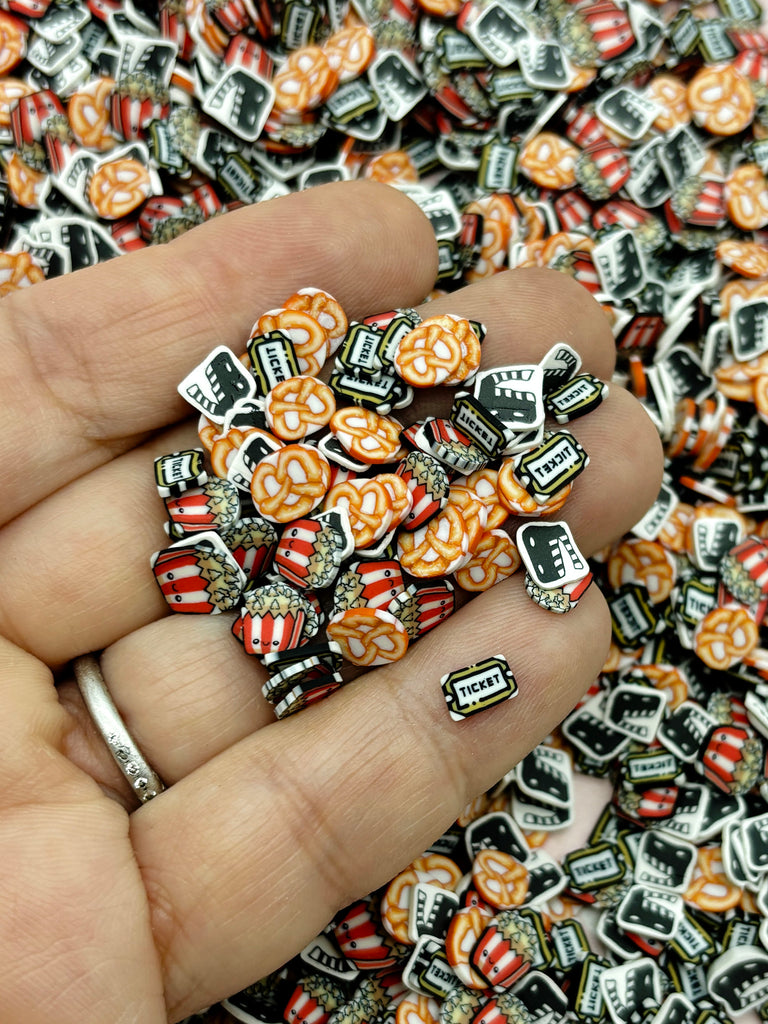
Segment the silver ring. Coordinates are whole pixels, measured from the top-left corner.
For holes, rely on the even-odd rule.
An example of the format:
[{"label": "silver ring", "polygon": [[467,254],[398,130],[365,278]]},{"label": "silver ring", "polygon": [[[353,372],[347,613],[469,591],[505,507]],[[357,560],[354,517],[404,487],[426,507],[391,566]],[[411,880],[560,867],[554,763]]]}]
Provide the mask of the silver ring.
[{"label": "silver ring", "polygon": [[77,657],[72,663],[75,676],[82,697],[94,723],[116,763],[140,801],[145,804],[164,790],[164,784],[145,759],[125,725],[109,693],[97,658],[91,654]]}]

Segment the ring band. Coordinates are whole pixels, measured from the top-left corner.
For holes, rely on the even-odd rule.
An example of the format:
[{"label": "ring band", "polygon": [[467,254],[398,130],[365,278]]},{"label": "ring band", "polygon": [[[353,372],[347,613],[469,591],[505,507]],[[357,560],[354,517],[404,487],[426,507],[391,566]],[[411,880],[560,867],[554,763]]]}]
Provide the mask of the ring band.
[{"label": "ring band", "polygon": [[145,759],[125,725],[109,693],[97,658],[91,654],[77,657],[72,663],[75,676],[82,697],[94,723],[116,763],[140,801],[145,804],[164,790],[164,784]]}]

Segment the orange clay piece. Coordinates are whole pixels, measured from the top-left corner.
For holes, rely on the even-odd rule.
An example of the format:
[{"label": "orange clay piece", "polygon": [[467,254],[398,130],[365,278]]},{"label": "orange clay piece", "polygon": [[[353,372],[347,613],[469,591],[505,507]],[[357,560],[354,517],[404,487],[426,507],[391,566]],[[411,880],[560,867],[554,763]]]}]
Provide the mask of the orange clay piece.
[{"label": "orange clay piece", "polygon": [[28,29],[24,22],[0,10],[0,76],[4,76],[21,62],[26,53],[27,45]]},{"label": "orange clay piece", "polygon": [[380,481],[378,477],[366,478],[362,477],[342,481],[331,487],[326,496],[324,506],[327,510],[337,505],[345,509],[348,515],[356,549],[364,549],[379,540],[391,527],[393,516],[393,499],[385,483]]},{"label": "orange clay piece", "polygon": [[11,122],[10,107],[18,100],[35,92],[35,88],[22,80],[10,76],[0,80],[0,126],[8,128]]},{"label": "orange clay piece", "polygon": [[355,24],[340,29],[327,39],[322,48],[331,69],[337,73],[339,82],[343,83],[363,73],[371,63],[376,51],[375,39],[371,30],[367,25]]},{"label": "orange clay piece", "polygon": [[388,184],[399,182],[418,183],[419,177],[417,168],[409,154],[402,150],[394,150],[371,158],[364,167],[363,176],[372,180]]},{"label": "orange clay piece", "polygon": [[466,522],[459,508],[449,504],[423,526],[412,532],[401,531],[398,537],[398,557],[402,567],[412,575],[423,578],[446,575],[458,569],[467,554],[468,542]]},{"label": "orange clay piece", "polygon": [[467,564],[455,573],[454,577],[458,585],[464,590],[474,592],[484,591],[512,575],[520,566],[520,557],[517,547],[509,536],[502,530],[494,530],[484,533],[473,555]]},{"label": "orange clay piece", "polygon": [[511,855],[496,849],[484,849],[475,854],[472,870],[472,878],[475,889],[485,901],[497,909],[509,909],[519,906],[525,901],[528,891],[528,871],[523,864]]},{"label": "orange clay piece", "polygon": [[465,486],[453,484],[450,488],[447,502],[445,507],[452,506],[458,508],[465,522],[467,538],[467,554],[470,555],[474,553],[487,526],[486,506],[478,496],[470,489]]},{"label": "orange clay piece", "polygon": [[729,880],[723,870],[721,846],[708,846],[697,849],[697,860],[693,880],[683,895],[684,900],[709,913],[724,913],[738,906],[741,896],[741,889]]},{"label": "orange clay piece", "polygon": [[738,166],[727,179],[725,189],[727,215],[735,225],[745,231],[761,229],[768,224],[768,182],[758,165],[751,163]]},{"label": "orange clay piece", "polygon": [[14,253],[0,251],[0,297],[42,281],[45,277],[43,271],[33,260],[30,254],[24,251]]},{"label": "orange clay piece", "polygon": [[528,142],[521,152],[519,159],[519,167],[534,183],[543,187],[557,190],[569,187],[575,184],[575,166],[579,150],[560,135],[549,132],[541,132]]},{"label": "orange clay piece", "polygon": [[338,409],[331,418],[329,426],[331,431],[346,451],[356,459],[371,464],[382,464],[393,460],[401,447],[400,436],[402,425],[395,419],[378,414],[371,410],[352,406]]},{"label": "orange clay piece", "polygon": [[729,240],[727,239],[719,243],[716,248],[716,255],[724,265],[745,277],[756,279],[764,277],[768,272],[768,247],[757,242]]},{"label": "orange clay piece", "polygon": [[405,656],[409,639],[405,628],[393,615],[379,609],[367,608],[351,608],[334,615],[330,620],[326,629],[329,639],[338,643],[345,658],[352,664],[359,666],[375,666],[394,662]]},{"label": "orange clay piece", "polygon": [[318,322],[327,333],[331,352],[335,350],[344,338],[348,328],[348,320],[344,311],[339,302],[329,293],[317,288],[308,288],[300,290],[289,297],[284,303],[284,308],[303,312]]},{"label": "orange clay piece", "polygon": [[446,958],[461,982],[467,987],[474,990],[483,990],[489,987],[484,978],[472,969],[469,963],[471,952],[493,915],[492,909],[477,905],[471,905],[459,909],[453,915],[446,935],[445,946]]},{"label": "orange clay piece", "polygon": [[69,98],[67,106],[67,115],[75,138],[81,145],[99,152],[106,152],[113,148],[118,141],[112,129],[111,118],[110,101],[116,82],[108,77],[101,77],[75,90]]},{"label": "orange clay piece", "polygon": [[282,308],[268,311],[257,320],[251,331],[251,337],[279,330],[287,334],[293,346],[301,372],[311,376],[318,375],[328,355],[329,347],[329,335],[327,330],[314,316],[295,308]]},{"label": "orange clay piece", "polygon": [[707,613],[697,626],[694,635],[694,650],[701,660],[713,669],[726,670],[739,662],[757,646],[759,639],[758,626],[743,608],[729,607],[718,607]]},{"label": "orange clay piece", "polygon": [[539,517],[553,513],[562,508],[571,492],[573,484],[569,483],[558,491],[546,502],[539,502],[534,499],[517,479],[514,472],[514,458],[504,459],[498,472],[497,482],[498,496],[502,504],[509,512],[519,516],[532,517]]},{"label": "orange clay piece", "polygon": [[735,307],[745,301],[768,296],[768,281],[751,280],[744,278],[736,278],[726,283],[721,289],[718,296],[721,308],[721,317],[726,318]]},{"label": "orange clay piece", "polygon": [[306,374],[286,379],[276,384],[266,396],[264,409],[271,431],[279,438],[286,441],[296,441],[317,431],[328,424],[336,409],[335,397],[331,389],[318,379]]},{"label": "orange clay piece", "polygon": [[748,79],[730,64],[703,67],[688,84],[687,99],[696,124],[717,135],[734,135],[744,130],[752,121],[755,109],[755,97]]},{"label": "orange clay piece", "polygon": [[375,479],[386,488],[392,501],[392,521],[390,525],[390,530],[400,526],[407,516],[413,506],[413,499],[407,484],[403,478],[395,473],[381,473],[376,475]]},{"label": "orange clay piece", "polygon": [[476,262],[465,274],[468,281],[476,281],[493,275],[503,268],[506,261],[508,245],[514,233],[518,228],[520,216],[511,197],[501,194],[492,194],[469,203],[466,209],[466,213],[479,215],[483,218],[480,251]]},{"label": "orange clay piece", "polygon": [[395,1024],[439,1024],[440,1018],[440,1004],[436,999],[423,994],[418,994],[412,991],[408,991],[398,1004],[395,1013]]},{"label": "orange clay piece", "polygon": [[467,486],[486,505],[486,529],[490,531],[498,528],[505,522],[509,514],[506,508],[500,502],[497,489],[498,471],[488,468],[482,468],[465,477],[457,478],[452,486]]},{"label": "orange clay piece", "polygon": [[250,490],[257,512],[273,522],[286,523],[306,515],[321,502],[329,486],[331,474],[329,463],[315,448],[301,444],[291,444],[264,458],[257,465],[251,481]]},{"label": "orange clay piece", "polygon": [[401,340],[394,358],[396,371],[405,381],[415,387],[424,388],[461,381],[480,365],[480,343],[469,322],[463,318],[446,315],[428,317]]},{"label": "orange clay piece", "polygon": [[651,601],[655,604],[663,602],[670,594],[676,578],[676,571],[672,558],[660,543],[636,538],[630,538],[619,543],[615,548],[608,561],[608,577],[611,585],[616,589],[627,583],[638,583],[646,587]]},{"label": "orange clay piece", "polygon": [[446,890],[453,890],[461,878],[461,873],[455,862],[449,858],[439,854],[427,854],[414,861],[390,882],[382,898],[381,908],[382,922],[387,931],[398,941],[407,944],[411,944],[408,934],[408,922],[412,887],[419,882],[427,883]]},{"label": "orange clay piece", "polygon": [[667,699],[667,706],[669,710],[674,710],[688,698],[688,685],[679,669],[671,665],[665,664],[644,664],[640,668],[643,677],[649,679],[653,684],[655,688],[664,693]]},{"label": "orange clay piece", "polygon": [[321,105],[330,96],[337,86],[339,77],[322,48],[312,45],[308,45],[293,51],[273,78],[272,84],[275,91],[275,108],[284,113],[301,113],[312,110]]},{"label": "orange clay piece", "polygon": [[20,206],[30,209],[38,209],[40,194],[47,177],[44,172],[38,171],[26,164],[17,153],[13,153],[6,163],[6,176],[9,189],[13,198]]},{"label": "orange clay piece", "polygon": [[687,90],[685,84],[675,75],[664,73],[656,73],[647,86],[647,97],[662,108],[662,112],[658,114],[652,125],[658,131],[663,133],[670,132],[677,127],[690,123],[691,113],[687,98]]},{"label": "orange clay piece", "polygon": [[150,194],[151,184],[148,170],[141,162],[132,158],[127,158],[110,161],[101,165],[92,175],[88,185],[88,199],[99,216],[109,220],[117,220],[136,210]]}]

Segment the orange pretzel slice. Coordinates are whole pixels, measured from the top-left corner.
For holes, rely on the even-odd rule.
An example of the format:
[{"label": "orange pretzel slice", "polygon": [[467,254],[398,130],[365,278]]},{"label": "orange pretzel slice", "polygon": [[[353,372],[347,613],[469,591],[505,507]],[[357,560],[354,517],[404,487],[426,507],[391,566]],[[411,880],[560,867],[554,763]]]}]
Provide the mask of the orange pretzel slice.
[{"label": "orange pretzel slice", "polygon": [[366,608],[351,608],[336,614],[329,620],[326,630],[329,639],[338,643],[344,656],[350,663],[360,666],[377,666],[397,661],[404,656],[408,646],[408,635],[402,623],[394,616],[382,609]]},{"label": "orange pretzel slice", "polygon": [[330,421],[330,429],[347,452],[360,461],[371,464],[382,464],[393,460],[401,448],[400,434],[403,428],[401,424],[393,418],[377,414],[371,410],[351,406],[336,410]]},{"label": "orange pretzel slice", "polygon": [[759,639],[759,631],[755,622],[743,608],[729,607],[718,607],[707,613],[699,623],[694,633],[694,649],[699,658],[712,668],[722,670],[729,669],[740,661],[757,646]]},{"label": "orange pretzel slice", "polygon": [[348,515],[356,549],[363,549],[378,541],[390,529],[393,519],[393,506],[391,494],[386,485],[377,477],[368,478],[360,477],[339,482],[331,487],[327,494],[324,505],[327,510],[335,506],[343,507]]},{"label": "orange pretzel slice", "polygon": [[468,553],[468,538],[466,522],[459,508],[449,503],[423,526],[412,532],[401,531],[398,536],[398,557],[403,568],[416,577],[432,577],[450,574],[462,566]]},{"label": "orange pretzel slice", "polygon": [[89,82],[72,93],[67,103],[67,115],[75,138],[81,145],[99,152],[105,152],[113,148],[118,140],[112,129],[110,100],[116,83],[113,79],[105,76]]},{"label": "orange pretzel slice", "polygon": [[363,173],[366,178],[388,184],[396,182],[418,182],[419,174],[415,164],[409,154],[403,150],[394,150],[373,157],[367,162]]},{"label": "orange pretzel slice", "polygon": [[27,50],[28,27],[22,21],[0,10],[0,76],[4,76],[16,66],[25,57]]},{"label": "orange pretzel slice", "polygon": [[658,73],[651,80],[646,89],[647,97],[658,105],[661,109],[653,123],[653,127],[659,132],[668,132],[677,127],[689,123],[691,119],[691,111],[688,103],[686,86],[677,76],[665,73]]},{"label": "orange pretzel slice", "polygon": [[95,170],[88,185],[88,200],[101,218],[112,220],[120,219],[139,207],[149,196],[151,189],[151,182],[148,169],[139,161],[132,158],[125,158],[105,163]]},{"label": "orange pretzel slice", "polygon": [[328,424],[336,409],[335,397],[331,389],[321,381],[307,374],[289,378],[276,384],[266,396],[264,409],[268,424],[276,436],[287,441],[296,441],[317,431]]},{"label": "orange pretzel slice", "polygon": [[494,530],[484,533],[474,553],[466,565],[455,573],[456,581],[462,589],[473,592],[486,591],[502,580],[508,578],[519,568],[521,561],[517,547],[509,536],[502,530]]},{"label": "orange pretzel slice", "polygon": [[492,530],[499,528],[509,516],[508,511],[500,501],[498,490],[498,471],[490,468],[485,467],[470,474],[466,477],[457,478],[452,486],[459,486],[463,485],[469,488],[486,506],[486,530]]},{"label": "orange pretzel slice", "polygon": [[331,472],[329,463],[322,454],[312,447],[300,444],[290,444],[263,458],[257,465],[250,484],[251,494],[258,513],[273,522],[286,523],[306,515],[321,502],[330,484]]},{"label": "orange pretzel slice", "polygon": [[497,492],[500,501],[507,511],[519,516],[528,517],[538,517],[554,513],[563,507],[572,490],[572,483],[567,483],[545,502],[540,502],[533,498],[518,480],[515,475],[515,460],[511,457],[503,460],[497,476]]},{"label": "orange pretzel slice", "polygon": [[488,988],[488,982],[470,966],[470,956],[480,936],[487,926],[493,915],[492,909],[477,905],[472,905],[461,908],[453,914],[446,936],[445,945],[446,958],[461,982],[469,989],[482,990]]},{"label": "orange pretzel slice", "polygon": [[721,846],[715,847],[700,847],[697,852],[697,860],[692,881],[683,895],[684,900],[709,913],[724,913],[737,907],[740,901],[742,892],[741,888],[729,880],[723,869]]},{"label": "orange pretzel slice", "polygon": [[408,934],[408,925],[412,887],[419,882],[427,883],[446,890],[453,890],[461,878],[461,872],[455,862],[448,857],[438,854],[428,854],[415,860],[390,882],[382,898],[381,905],[382,922],[387,931],[397,940],[406,944],[411,944]]},{"label": "orange pretzel slice", "polygon": [[0,125],[7,128],[11,123],[11,115],[10,108],[16,101],[35,92],[35,88],[22,80],[10,76],[0,80]]},{"label": "orange pretzel slice", "polygon": [[395,1024],[439,1024],[441,1019],[440,1004],[435,998],[409,990],[397,1005],[395,1012]]},{"label": "orange pretzel slice", "polygon": [[760,243],[755,242],[727,239],[718,244],[716,248],[716,254],[722,263],[745,277],[757,279],[763,277],[768,274],[768,247]]},{"label": "orange pretzel slice", "polygon": [[753,119],[756,101],[748,79],[731,64],[703,67],[688,84],[687,100],[696,124],[717,135],[735,135],[747,128]]},{"label": "orange pretzel slice", "polygon": [[393,529],[401,525],[413,507],[413,496],[404,479],[395,473],[381,473],[376,475],[375,479],[386,487],[392,501],[392,521],[389,529]]},{"label": "orange pretzel slice", "polygon": [[323,45],[322,49],[332,70],[336,72],[341,83],[351,80],[364,72],[372,61],[376,51],[376,46],[373,33],[367,25],[355,24],[343,28],[332,34]]},{"label": "orange pretzel slice", "polygon": [[727,179],[725,193],[728,216],[735,225],[745,231],[762,229],[768,222],[768,181],[759,166],[753,162],[737,167]]},{"label": "orange pretzel slice", "polygon": [[31,255],[27,252],[23,251],[15,253],[0,251],[0,297],[44,280],[44,272],[33,260]]},{"label": "orange pretzel slice", "polygon": [[522,150],[519,159],[519,167],[534,183],[543,187],[559,190],[575,185],[575,167],[579,150],[562,137],[552,132],[541,132],[533,137]]},{"label": "orange pretzel slice", "polygon": [[8,160],[5,168],[8,187],[14,199],[19,205],[29,209],[38,209],[42,190],[47,178],[45,173],[37,170],[27,164],[15,151]]},{"label": "orange pretzel slice", "polygon": [[655,604],[662,602],[669,596],[676,580],[676,567],[672,557],[660,543],[637,538],[629,538],[615,547],[608,561],[608,578],[614,588],[618,589],[625,583],[639,583],[647,588],[650,600]]},{"label": "orange pretzel slice", "polygon": [[430,387],[464,379],[462,366],[476,360],[479,366],[479,341],[468,320],[448,315],[426,318],[402,339],[398,347],[394,360],[397,373],[408,383],[415,387]]},{"label": "orange pretzel slice", "polygon": [[307,45],[292,52],[274,77],[272,82],[275,92],[274,106],[285,113],[300,113],[312,110],[323,103],[335,89],[338,83],[338,73],[333,69],[325,52],[319,46]]},{"label": "orange pretzel slice", "polygon": [[492,906],[498,909],[510,909],[520,905],[525,901],[528,891],[528,871],[523,864],[511,855],[497,849],[485,849],[479,851],[475,856],[472,869],[472,879],[475,888],[482,898]]},{"label": "orange pretzel slice", "polygon": [[306,313],[315,320],[326,330],[331,354],[336,350],[344,339],[348,328],[348,319],[341,305],[334,297],[324,290],[313,287],[307,287],[291,295],[284,303],[284,308],[295,310]]}]

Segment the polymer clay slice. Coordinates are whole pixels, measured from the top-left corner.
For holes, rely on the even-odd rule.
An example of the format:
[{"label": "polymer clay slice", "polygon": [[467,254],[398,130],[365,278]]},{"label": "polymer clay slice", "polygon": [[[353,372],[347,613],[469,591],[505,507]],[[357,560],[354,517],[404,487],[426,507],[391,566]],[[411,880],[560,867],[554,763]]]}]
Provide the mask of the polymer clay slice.
[{"label": "polymer clay slice", "polygon": [[520,527],[515,538],[519,552],[529,574],[538,585],[545,589],[564,586],[581,580],[589,573],[587,561],[578,550],[568,525],[564,522],[543,523],[529,522]]},{"label": "polymer clay slice", "polygon": [[403,657],[408,646],[408,635],[403,625],[389,612],[375,608],[351,608],[333,615],[329,621],[326,630],[329,639],[338,643],[346,659],[353,664],[363,666],[381,665],[396,661]]},{"label": "polymer clay slice", "polygon": [[583,448],[572,435],[564,431],[550,433],[539,447],[530,452],[519,457],[516,464],[516,476],[536,501],[548,501],[567,484],[571,483],[589,465],[589,457]]},{"label": "polymer clay slice", "polygon": [[306,600],[297,590],[286,583],[272,582],[251,588],[243,594],[242,623],[242,638],[247,653],[262,655],[272,652],[292,649],[298,646],[304,633],[310,609]]},{"label": "polymer clay slice", "polygon": [[447,674],[441,677],[441,684],[448,709],[452,719],[460,721],[512,698],[517,692],[517,684],[509,665],[500,654],[459,670]]},{"label": "polymer clay slice", "polygon": [[414,530],[423,525],[444,506],[448,498],[449,480],[447,471],[438,459],[425,452],[415,450],[408,453],[398,466],[396,472],[405,482],[412,496],[412,506],[403,523],[403,529]]},{"label": "polymer clay slice", "polygon": [[207,482],[207,473],[204,466],[202,449],[189,449],[170,453],[159,457],[154,461],[155,482],[161,497],[177,496],[188,489],[199,487]]},{"label": "polymer clay slice", "polygon": [[559,423],[565,423],[591,412],[604,401],[608,394],[608,386],[591,374],[581,373],[548,393],[545,400],[546,407]]},{"label": "polymer clay slice", "polygon": [[152,556],[151,565],[157,583],[170,608],[175,612],[209,614],[232,610],[236,607],[245,583],[245,575],[220,537],[215,532],[206,532],[178,542]]},{"label": "polymer clay slice", "polygon": [[199,487],[190,487],[178,494],[165,498],[164,503],[169,517],[168,532],[172,537],[180,538],[191,533],[223,529],[233,526],[240,516],[240,498],[236,486],[227,480],[212,477]]},{"label": "polymer clay slice", "polygon": [[458,383],[477,370],[480,360],[480,342],[469,321],[459,317],[444,315],[428,318],[401,339],[394,358],[394,364],[398,374],[412,386],[423,388],[449,383]]},{"label": "polymer clay slice", "polygon": [[402,425],[395,419],[380,415],[370,410],[356,407],[347,407],[336,411],[330,421],[330,429],[347,452],[355,458],[370,464],[379,464],[391,461],[395,458],[401,447],[400,436]]},{"label": "polymer clay slice", "polygon": [[289,522],[307,514],[321,502],[329,486],[331,473],[329,463],[322,454],[310,446],[296,443],[286,446],[261,460],[256,467],[250,485],[251,495],[257,511],[270,521],[281,523]]},{"label": "polymer clay slice", "polygon": [[289,580],[300,587],[322,588],[330,585],[336,577],[340,564],[338,541],[332,527],[313,517],[307,517],[286,524],[275,552],[274,563],[278,571]]},{"label": "polymer clay slice", "polygon": [[297,441],[316,432],[328,424],[336,409],[335,398],[330,388],[315,378],[305,375],[299,375],[276,384],[266,396],[264,408],[270,429],[278,437],[285,441]]}]

